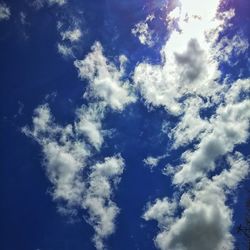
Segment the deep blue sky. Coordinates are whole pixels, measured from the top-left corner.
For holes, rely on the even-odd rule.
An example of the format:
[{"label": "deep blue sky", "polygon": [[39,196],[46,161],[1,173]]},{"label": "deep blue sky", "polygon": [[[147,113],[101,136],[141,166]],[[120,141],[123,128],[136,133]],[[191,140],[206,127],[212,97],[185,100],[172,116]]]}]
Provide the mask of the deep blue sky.
[{"label": "deep blue sky", "polygon": [[[84,210],[74,219],[57,213],[57,202],[52,201],[49,191],[52,187],[46,176],[43,164],[43,155],[39,145],[20,131],[24,125],[31,125],[34,108],[48,101],[57,123],[64,125],[73,120],[76,108],[87,102],[81,98],[88,81],[79,79],[71,58],[62,57],[57,50],[57,42],[61,39],[56,26],[58,20],[65,20],[65,26],[73,15],[81,20],[80,26],[85,33],[77,49],[75,57],[82,60],[90,51],[91,47],[95,41],[100,41],[104,49],[106,57],[117,66],[119,54],[128,56],[127,77],[131,79],[134,68],[139,62],[146,60],[154,64],[161,63],[160,49],[167,39],[169,34],[164,22],[166,15],[164,7],[166,2],[161,0],[138,1],[114,0],[96,0],[88,1],[72,0],[66,7],[46,6],[36,11],[27,0],[5,0],[11,10],[11,16],[9,20],[0,21],[0,102],[1,135],[0,140],[1,155],[0,166],[0,250],[72,250],[95,249],[91,239],[94,229],[83,220]],[[166,121],[175,124],[176,118],[166,113],[164,108],[154,108],[149,111],[142,99],[128,106],[121,113],[109,112],[103,122],[104,129],[116,128],[114,136],[106,139],[102,151],[97,154],[96,160],[119,152],[125,160],[126,167],[114,199],[121,211],[116,220],[117,230],[107,241],[107,248],[119,250],[137,249],[146,250],[155,249],[153,239],[158,231],[156,221],[145,222],[142,217],[146,202],[167,196],[171,197],[173,190],[169,176],[163,175],[162,170],[166,164],[178,161],[183,148],[172,152],[170,156],[162,160],[157,168],[153,171],[143,164],[143,159],[150,155],[156,156],[164,154],[171,142],[161,131],[162,123]],[[246,37],[250,38],[250,4],[248,0],[229,1],[236,11],[236,15],[232,22],[234,27],[224,33],[232,34],[240,28]],[[155,44],[152,48],[142,45],[131,31],[135,24],[145,19],[151,12],[158,16],[151,25],[157,36]],[[244,77],[250,77],[248,57],[249,48],[236,67],[221,64],[223,74],[229,74],[232,80],[238,78],[240,69]],[[236,224],[241,223],[243,219],[243,210],[246,195],[239,195],[238,204],[234,204]],[[244,154],[249,155],[249,139],[248,143],[238,147]],[[22,24],[20,20],[20,12],[26,13],[26,23]],[[245,181],[239,192],[244,192],[250,182]]]}]

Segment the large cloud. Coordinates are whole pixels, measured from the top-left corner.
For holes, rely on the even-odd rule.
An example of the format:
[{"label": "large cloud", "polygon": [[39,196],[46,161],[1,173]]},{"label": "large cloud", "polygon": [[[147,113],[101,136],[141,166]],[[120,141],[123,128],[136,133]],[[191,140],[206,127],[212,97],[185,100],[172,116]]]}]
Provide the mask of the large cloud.
[{"label": "large cloud", "polygon": [[[211,119],[206,128],[206,131],[201,136],[200,142],[198,143],[193,151],[186,151],[183,156],[185,163],[181,166],[181,170],[176,173],[174,177],[174,183],[186,183],[190,181],[195,181],[196,179],[201,177],[208,172],[215,169],[215,161],[221,156],[233,151],[235,145],[243,143],[247,141],[249,134],[250,108],[250,100],[239,100],[241,101],[227,102],[225,104],[221,104],[218,108],[215,115]],[[238,85],[248,86],[248,93],[250,90],[250,79],[234,83],[234,88]]]},{"label": "large cloud", "polygon": [[[117,111],[121,111],[130,103],[135,101],[135,97],[128,82],[122,80],[124,73],[124,64],[127,59],[123,56],[120,57],[120,67],[119,69],[104,56],[101,44],[97,42],[92,48],[92,51],[82,60],[77,60],[73,63],[78,69],[80,78],[86,78],[89,82],[88,88],[84,96],[89,101],[87,106],[84,105],[76,110],[76,118],[69,124],[63,127],[55,123],[54,119],[47,104],[38,107],[35,111],[32,128],[24,127],[23,131],[26,135],[31,137],[41,145],[43,151],[45,168],[49,179],[53,185],[52,195],[53,199],[62,203],[59,209],[62,213],[71,214],[76,214],[79,209],[87,209],[89,216],[85,218],[93,227],[95,231],[93,240],[97,249],[105,249],[104,240],[115,231],[115,219],[119,211],[118,207],[112,200],[113,192],[120,180],[125,165],[124,161],[120,155],[105,158],[103,162],[99,162],[89,165],[94,162],[94,157],[96,152],[100,151],[107,131],[102,130],[102,122],[109,109]],[[79,30],[72,30],[61,34],[63,40],[68,40],[72,43],[76,41],[80,38],[81,34]]]},{"label": "large cloud", "polygon": [[[153,219],[157,220],[161,231],[157,236],[155,240],[156,245],[161,249],[178,250],[198,250],[203,249],[208,250],[233,249],[234,240],[230,232],[232,225],[232,211],[225,203],[227,198],[226,194],[237,188],[238,184],[248,175],[249,169],[249,162],[245,161],[243,157],[239,152],[232,156],[228,157],[227,161],[230,168],[215,176],[211,180],[204,178],[195,188],[183,193],[179,203],[177,200],[169,201],[165,198],[163,200],[159,200],[147,207],[144,217],[147,220]],[[183,211],[179,217],[176,213],[176,206]]]},{"label": "large cloud", "polygon": [[209,2],[210,11],[202,16],[203,5],[200,11],[195,6],[201,4],[196,0],[194,4],[187,0],[188,4],[180,2],[180,6],[171,11],[170,16],[174,11],[177,24],[172,28],[170,36],[168,40],[161,50],[162,58],[162,65],[154,65],[144,62],[137,65],[134,74],[134,80],[135,84],[141,92],[146,102],[155,106],[161,106],[165,107],[167,111],[174,115],[179,115],[185,110],[185,98],[191,95],[198,95],[206,99],[211,98],[215,99],[223,87],[215,81],[220,77],[219,64],[216,58],[217,51],[213,50],[214,42],[218,37],[219,32],[221,29],[233,15],[233,11],[228,11],[222,18],[216,19],[216,12],[219,5],[219,1],[215,1]]},{"label": "large cloud", "polygon": [[[239,153],[234,153],[236,145],[245,143],[249,137],[250,105],[249,97],[250,87],[250,79],[240,79],[232,83],[220,80],[222,73],[219,66],[222,61],[230,64],[231,57],[241,55],[248,47],[248,42],[241,36],[236,36],[231,39],[225,37],[219,40],[219,35],[234,14],[233,9],[222,13],[218,12],[221,1],[217,0],[203,2],[199,1],[181,1],[170,13],[167,19],[171,33],[161,52],[162,56],[162,65],[156,65],[143,62],[137,65],[134,74],[135,85],[140,91],[147,105],[162,106],[171,114],[178,117],[178,122],[167,135],[173,140],[171,151],[183,146],[184,151],[180,159],[182,163],[176,166],[167,165],[166,172],[173,176],[173,183],[176,188],[175,197],[181,197],[180,202],[174,197],[172,202],[169,198],[157,199],[154,204],[148,205],[143,217],[146,221],[152,219],[157,220],[160,230],[155,239],[156,246],[161,249],[178,250],[206,250],[233,249],[234,239],[230,232],[232,225],[232,210],[226,204],[227,196],[231,189],[237,188],[239,182],[249,174],[249,162]],[[222,156],[227,157],[227,169],[215,174],[217,162]]]},{"label": "large cloud", "polygon": [[[44,156],[44,163],[48,178],[53,185],[51,193],[55,201],[63,202],[58,211],[68,214],[76,214],[79,208],[88,210],[89,215],[86,219],[94,228],[95,232],[94,241],[97,249],[104,249],[103,240],[113,233],[115,228],[115,219],[119,211],[119,209],[111,199],[113,192],[120,180],[125,165],[121,156],[117,155],[111,157],[105,158],[103,162],[99,162],[93,165],[89,166],[88,161],[93,155],[91,144],[97,149],[99,149],[103,140],[102,133],[99,123],[103,116],[97,117],[99,110],[96,103],[94,106],[84,107],[78,110],[77,119],[73,125],[70,124],[64,127],[56,124],[52,116],[48,105],[42,105],[35,110],[35,114],[33,118],[33,129],[26,127],[23,130],[26,135],[32,137],[41,145]],[[84,140],[83,134],[87,136],[89,143]],[[90,173],[86,178],[84,173],[85,170]]]}]

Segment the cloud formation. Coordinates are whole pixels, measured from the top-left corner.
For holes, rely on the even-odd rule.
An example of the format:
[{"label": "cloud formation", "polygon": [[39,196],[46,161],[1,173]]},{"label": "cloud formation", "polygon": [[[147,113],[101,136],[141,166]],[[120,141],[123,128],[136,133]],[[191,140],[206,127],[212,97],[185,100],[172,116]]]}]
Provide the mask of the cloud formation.
[{"label": "cloud formation", "polygon": [[123,56],[120,57],[120,69],[110,62],[109,63],[103,53],[103,49],[100,43],[96,42],[92,47],[92,52],[87,55],[85,59],[81,60],[77,60],[73,63],[78,70],[78,74],[80,78],[88,80],[90,84],[87,91],[84,95],[87,98],[92,98],[103,101],[105,104],[115,110],[121,111],[127,104],[135,102],[136,99],[132,91],[131,86],[128,81],[121,80],[124,75],[124,59],[126,62],[126,58]]},{"label": "cloud formation", "polygon": [[[33,128],[24,127],[23,131],[26,135],[31,137],[41,145],[44,157],[44,163],[47,175],[50,181],[53,185],[51,192],[53,199],[61,204],[58,210],[67,215],[76,215],[79,209],[83,209],[87,210],[89,215],[86,219],[95,230],[95,235],[93,239],[97,249],[104,249],[103,240],[115,231],[115,219],[119,211],[119,209],[111,199],[113,192],[120,180],[125,165],[124,161],[120,155],[105,158],[103,162],[98,162],[93,165],[89,165],[89,161],[93,155],[93,151],[91,145],[100,147],[100,139],[96,140],[96,133],[101,137],[102,133],[93,121],[93,117],[98,108],[90,106],[89,109],[85,107],[80,109],[77,116],[78,118],[74,125],[70,124],[63,127],[55,123],[49,108],[47,104],[38,107],[35,111],[33,119]],[[91,144],[88,144],[81,135],[90,132],[88,138]],[[85,178],[85,172],[90,174]]]},{"label": "cloud formation", "polygon": [[83,105],[76,110],[75,120],[68,125],[62,126],[56,123],[48,104],[41,105],[34,111],[33,124],[31,128],[27,126],[23,128],[23,132],[41,145],[44,157],[44,163],[47,175],[53,186],[51,192],[52,198],[60,204],[59,211],[64,214],[71,215],[77,214],[79,210],[83,209],[87,211],[88,215],[85,219],[95,229],[95,234],[93,238],[94,243],[97,249],[105,249],[104,240],[115,231],[115,220],[120,208],[112,201],[113,193],[121,179],[125,164],[121,155],[115,155],[111,157],[107,157],[102,161],[95,162],[95,154],[100,151],[107,131],[102,130],[102,122],[108,110],[121,111],[130,103],[135,101],[135,97],[130,90],[129,83],[121,81],[125,59],[124,57],[120,56],[120,69],[118,69],[104,57],[101,45],[97,42],[93,47],[91,52],[81,61],[76,60],[75,65],[79,71],[79,77],[89,79],[89,87],[85,98],[89,98],[90,94],[94,97],[94,100],[89,100],[88,105]]},{"label": "cloud formation", "polygon": [[[249,97],[250,91],[250,79],[239,79],[232,83],[220,80],[222,75],[219,67],[221,62],[231,63],[232,53],[234,57],[245,52],[248,47],[248,42],[241,34],[230,39],[226,37],[220,38],[221,31],[226,28],[234,14],[233,10],[219,12],[221,1],[216,0],[204,2],[180,0],[169,14],[167,20],[171,34],[161,51],[162,57],[162,65],[155,65],[145,62],[138,64],[134,72],[134,83],[143,96],[146,105],[163,106],[169,114],[178,117],[178,121],[174,127],[168,130],[168,135],[172,142],[172,151],[181,147],[185,150],[180,157],[181,163],[175,166],[167,165],[164,172],[170,174],[176,190],[172,200],[168,198],[159,199],[147,206],[143,216],[145,220],[157,220],[160,231],[155,239],[156,246],[161,249],[177,250],[192,250],[205,249],[209,250],[234,249],[234,239],[230,232],[232,225],[232,210],[226,204],[229,192],[237,187],[240,182],[249,174],[249,161],[245,159],[243,155],[235,151],[235,146],[247,142],[249,137],[250,107]],[[222,157],[227,157],[227,168],[223,170],[218,170],[218,161]],[[203,117],[202,113],[211,115]],[[181,197],[180,203],[176,197]]]},{"label": "cloud formation", "polygon": [[[226,204],[227,194],[232,192],[238,185],[249,173],[249,161],[244,160],[244,158],[241,154],[236,152],[235,154],[227,158],[229,169],[223,171],[218,175],[213,176],[211,180],[205,177],[197,186],[181,194],[180,203],[176,199],[169,201],[166,197],[162,200],[157,199],[156,202],[148,206],[146,211],[143,216],[146,220],[156,219],[161,230],[155,239],[156,246],[162,249],[177,250],[195,250],[204,249],[209,250],[229,249],[233,249],[234,240],[230,232],[232,224],[232,210]],[[176,214],[176,208],[183,210],[181,215]]]},{"label": "cloud formation", "polygon": [[[66,214],[74,215],[80,210],[87,211],[86,221],[92,226],[95,232],[93,240],[97,249],[105,249],[104,240],[115,231],[115,220],[120,210],[113,200],[113,193],[121,179],[126,164],[120,153],[96,162],[95,155],[101,152],[107,133],[103,128],[103,122],[108,112],[122,112],[129,104],[137,102],[136,89],[142,95],[145,105],[164,108],[168,114],[178,121],[173,127],[166,129],[172,144],[170,150],[183,149],[178,165],[166,165],[165,172],[170,175],[176,191],[171,198],[166,197],[147,204],[143,216],[145,220],[156,220],[160,231],[155,238],[155,244],[159,249],[180,250],[219,250],[223,248],[231,250],[234,246],[234,239],[230,232],[233,223],[232,218],[233,211],[227,204],[229,195],[249,173],[249,160],[235,150],[236,146],[246,142],[249,138],[250,104],[249,98],[250,86],[250,79],[239,79],[233,82],[222,79],[223,73],[220,69],[221,62],[231,63],[232,55],[238,56],[248,49],[248,41],[240,33],[231,38],[225,36],[220,39],[220,34],[227,26],[234,14],[233,10],[219,12],[221,0],[214,0],[203,2],[199,0],[180,0],[167,16],[167,23],[170,31],[169,38],[161,50],[162,63],[158,65],[146,61],[137,64],[132,75],[134,86],[126,75],[126,63],[128,59],[123,55],[119,56],[119,66],[106,58],[101,42],[95,42],[90,51],[83,59],[76,59],[74,62],[79,78],[87,84],[86,92],[82,95],[88,104],[77,108],[75,114],[75,119],[69,124],[62,126],[56,123],[48,104],[42,105],[35,110],[32,127],[24,127],[23,132],[40,144],[43,152],[45,169],[52,186],[51,194],[54,200],[60,204],[59,211]],[[58,52],[64,56],[76,58],[74,51],[76,45],[82,38],[83,34],[79,26],[75,25],[62,29],[60,24],[58,30],[60,40],[57,45]],[[146,20],[135,25],[131,32],[145,45],[154,46],[153,33],[147,24],[155,17],[149,15]],[[168,154],[156,157],[150,156],[143,160],[152,169]],[[62,5],[67,2],[63,0],[36,0],[36,6],[41,7],[46,3]],[[218,162],[222,157],[226,158],[226,167],[218,166]]]}]

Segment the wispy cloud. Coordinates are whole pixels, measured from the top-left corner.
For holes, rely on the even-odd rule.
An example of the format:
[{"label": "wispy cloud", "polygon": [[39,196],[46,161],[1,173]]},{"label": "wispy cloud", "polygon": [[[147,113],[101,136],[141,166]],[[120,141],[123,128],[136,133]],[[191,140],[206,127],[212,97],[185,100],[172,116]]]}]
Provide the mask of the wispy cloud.
[{"label": "wispy cloud", "polygon": [[4,20],[8,20],[10,18],[11,14],[10,8],[9,7],[6,3],[2,2],[0,4],[0,21]]},{"label": "wispy cloud", "polygon": [[150,47],[152,47],[154,44],[153,34],[153,30],[150,29],[148,23],[152,21],[155,18],[154,15],[149,15],[146,19],[145,21],[142,21],[136,24],[131,31],[134,36],[138,37],[139,40],[141,44],[146,45]]}]

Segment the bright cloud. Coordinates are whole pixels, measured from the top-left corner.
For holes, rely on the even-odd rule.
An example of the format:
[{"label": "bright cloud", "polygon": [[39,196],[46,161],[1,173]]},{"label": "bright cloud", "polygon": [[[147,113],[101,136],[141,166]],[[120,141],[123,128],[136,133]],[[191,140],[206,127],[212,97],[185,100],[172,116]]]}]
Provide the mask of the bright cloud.
[{"label": "bright cloud", "polygon": [[104,106],[101,104],[93,104],[88,108],[84,107],[84,106],[77,110],[77,116],[78,120],[75,125],[76,126],[76,130],[78,134],[82,134],[86,137],[90,144],[94,146],[96,149],[100,149],[101,146],[104,141],[102,127],[101,121],[104,117]]},{"label": "bright cloud", "polygon": [[[161,249],[168,249],[173,250],[177,249],[184,250],[192,250],[207,249],[205,250],[233,249],[234,240],[230,232],[232,225],[232,211],[225,203],[227,198],[226,194],[231,193],[248,174],[249,170],[249,164],[239,152],[234,155],[229,156],[227,160],[230,167],[228,170],[224,170],[221,174],[214,176],[211,181],[205,177],[195,188],[183,193],[179,202],[175,201],[168,201],[166,197],[162,200],[159,200],[147,207],[144,217],[147,220],[156,219],[161,230],[155,239],[156,245]],[[176,206],[183,210],[180,217],[176,215]]]},{"label": "bright cloud", "polygon": [[[93,241],[97,249],[105,249],[105,239],[115,231],[115,221],[120,209],[113,200],[115,190],[121,179],[125,166],[124,160],[119,153],[96,162],[95,155],[101,153],[108,131],[103,128],[106,114],[111,111],[122,112],[128,105],[137,102],[137,90],[147,106],[161,107],[177,121],[175,125],[165,122],[164,129],[171,143],[168,152],[178,149],[182,150],[178,163],[165,166],[165,173],[171,175],[172,184],[176,190],[172,197],[159,198],[146,205],[143,217],[146,221],[157,220],[159,231],[155,238],[155,244],[159,249],[180,250],[219,250],[224,248],[230,250],[234,249],[234,239],[231,233],[233,212],[227,203],[231,193],[249,173],[249,161],[240,153],[236,151],[236,146],[247,142],[249,138],[250,114],[250,79],[240,79],[230,82],[225,79],[221,80],[223,73],[220,69],[220,63],[235,63],[231,59],[244,53],[249,47],[248,41],[240,32],[232,37],[220,37],[221,32],[226,28],[234,14],[234,10],[219,12],[221,0],[202,1],[198,0],[180,0],[168,14],[166,21],[170,32],[169,37],[161,51],[161,64],[151,64],[148,60],[136,64],[132,76],[133,86],[126,74],[127,56],[120,55],[118,66],[106,57],[101,42],[95,42],[88,54],[81,60],[74,54],[76,46],[83,36],[82,30],[75,24],[66,28],[59,21],[58,30],[60,40],[57,45],[58,52],[65,57],[72,56],[80,79],[87,85],[83,97],[88,103],[77,108],[75,112],[75,119],[69,124],[62,126],[56,123],[48,104],[39,106],[34,113],[32,126],[23,128],[24,133],[39,143],[42,149],[47,176],[53,186],[50,194],[60,205],[59,211],[69,214],[75,214],[80,210],[85,210],[88,214],[85,219],[94,229]],[[143,45],[154,46],[154,33],[148,26],[155,16],[148,16],[145,20],[135,25],[131,32],[136,36]],[[168,153],[157,157],[149,156],[142,161],[153,170]],[[33,4],[40,8],[46,3],[50,5],[56,4],[61,6],[65,4],[66,0],[36,0]],[[223,169],[218,167],[218,162],[223,156],[226,160],[226,165]],[[2,11],[0,6],[0,21]]]},{"label": "bright cloud", "polygon": [[53,184],[52,195],[53,199],[63,204],[59,206],[59,211],[64,214],[75,215],[79,209],[83,209],[87,211],[89,216],[86,217],[86,221],[94,228],[95,234],[93,238],[94,243],[97,249],[105,249],[104,240],[115,231],[115,219],[120,210],[113,200],[113,192],[120,181],[125,165],[123,158],[119,154],[112,157],[107,157],[102,161],[95,163],[94,159],[95,153],[100,152],[107,131],[102,130],[102,122],[107,112],[109,107],[115,110],[121,111],[130,103],[136,101],[128,82],[123,82],[121,79],[124,72],[124,65],[127,60],[125,56],[120,56],[120,69],[116,68],[113,64],[109,62],[103,54],[101,45],[97,42],[93,47],[91,52],[81,61],[76,60],[75,65],[79,71],[79,77],[89,79],[89,86],[84,98],[94,97],[94,100],[89,100],[88,106],[84,105],[77,109],[75,119],[72,123],[62,127],[56,123],[47,104],[39,106],[35,111],[33,119],[33,124],[32,128],[24,127],[23,131],[27,136],[31,137],[41,145],[44,156],[44,163],[49,180]]},{"label": "bright cloud", "polygon": [[83,204],[84,208],[88,209],[90,215],[89,222],[94,228],[96,233],[93,240],[97,249],[104,249],[103,240],[105,238],[114,232],[115,228],[114,220],[119,212],[119,209],[115,203],[111,199],[113,191],[112,191],[120,181],[120,177],[123,172],[124,167],[124,163],[123,159],[119,156],[105,158],[104,163],[98,163],[92,167],[92,172],[89,177],[89,189],[84,198],[84,202]]},{"label": "bright cloud", "polygon": [[[79,208],[86,209],[90,215],[86,219],[93,227],[95,231],[94,241],[97,249],[103,249],[104,245],[103,241],[115,231],[115,218],[119,212],[119,208],[112,200],[113,192],[120,180],[125,165],[122,157],[118,155],[105,158],[103,162],[99,162],[92,166],[88,166],[88,159],[93,156],[90,146],[81,135],[87,133],[88,140],[95,148],[99,149],[102,136],[100,121],[101,117],[96,117],[100,110],[96,105],[89,107],[91,108],[83,107],[77,111],[77,119],[74,125],[69,124],[64,127],[59,126],[55,123],[50,111],[48,105],[42,105],[35,110],[35,114],[33,118],[33,129],[26,127],[22,130],[26,135],[31,137],[41,145],[44,156],[44,163],[47,175],[50,181],[53,185],[51,192],[54,200],[65,202],[58,210],[65,214],[76,214]],[[82,174],[85,169],[90,173],[85,179]]]},{"label": "bright cloud", "polygon": [[[219,39],[219,35],[234,14],[234,10],[229,10],[223,13],[219,13],[220,1],[216,0],[203,2],[199,1],[180,1],[169,14],[167,20],[171,33],[161,52],[162,56],[162,65],[154,65],[144,62],[138,64],[134,72],[134,82],[144,98],[146,105],[165,107],[166,111],[179,119],[175,127],[171,129],[168,135],[173,141],[172,150],[195,143],[183,152],[181,158],[182,164],[175,166],[167,166],[165,171],[173,176],[173,183],[179,191],[175,195],[175,197],[181,194],[181,201],[179,205],[175,199],[171,201],[165,198],[147,206],[144,216],[145,220],[155,219],[161,230],[155,239],[156,246],[161,249],[184,250],[213,249],[234,249],[234,239],[230,232],[232,225],[232,210],[226,205],[227,195],[231,189],[237,188],[238,184],[246,177],[249,171],[249,164],[240,153],[234,153],[235,146],[246,142],[249,137],[250,107],[249,97],[250,87],[250,79],[240,79],[230,84],[218,81],[222,75],[219,66],[222,61],[229,63],[232,55],[236,56],[245,52],[248,47],[248,42],[244,37],[237,35],[230,39],[226,37]],[[229,167],[216,176],[214,172],[217,166],[217,160],[226,155]],[[202,117],[200,113],[213,109],[211,117]],[[149,158],[147,162],[157,165],[157,160]],[[189,189],[185,192],[182,187],[189,183]],[[180,215],[175,214],[181,209]],[[208,179],[208,173],[213,176]]]},{"label": "bright cloud", "polygon": [[[103,53],[103,49],[100,43],[96,42],[92,47],[92,51],[87,55],[85,59],[81,60],[75,60],[74,64],[78,70],[78,73],[80,78],[89,80],[90,84],[88,90],[85,94],[85,97],[94,98],[98,100],[102,100],[105,104],[115,110],[122,110],[127,104],[135,102],[135,96],[133,95],[131,87],[127,81],[122,81],[123,74],[124,68],[123,70],[124,63],[121,63],[121,68],[119,69],[113,64],[107,60]],[[122,58],[122,62],[124,61]]]}]

